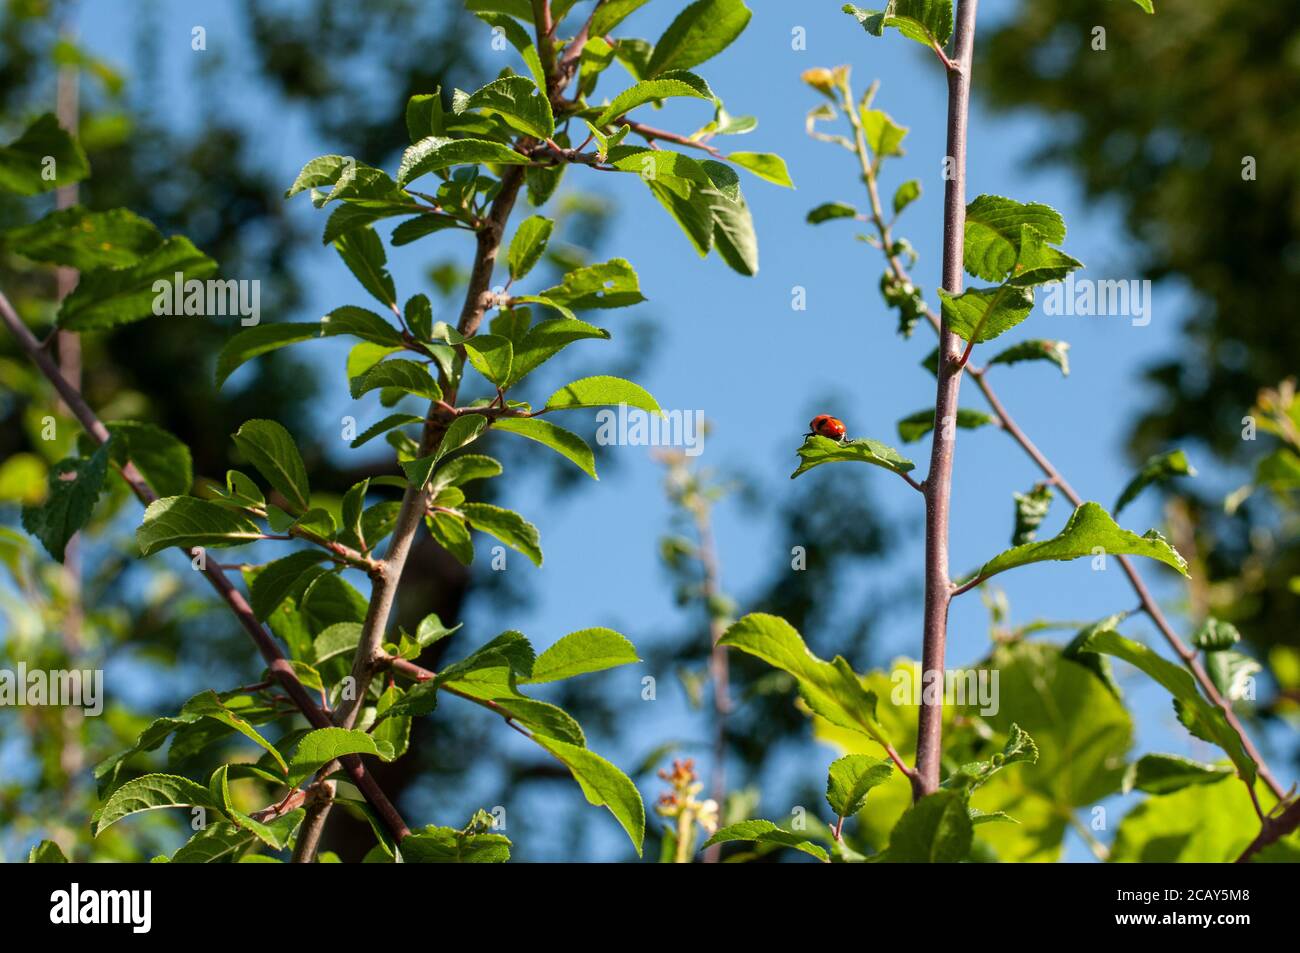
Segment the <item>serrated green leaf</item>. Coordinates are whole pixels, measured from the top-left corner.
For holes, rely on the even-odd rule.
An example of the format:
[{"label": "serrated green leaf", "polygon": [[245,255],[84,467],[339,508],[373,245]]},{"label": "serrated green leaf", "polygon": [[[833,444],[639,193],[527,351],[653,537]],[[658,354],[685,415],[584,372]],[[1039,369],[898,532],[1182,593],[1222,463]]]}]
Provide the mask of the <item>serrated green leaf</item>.
[{"label": "serrated green leaf", "polygon": [[161,496],[183,495],[188,492],[193,482],[192,458],[188,447],[173,435],[159,427],[142,421],[120,420],[105,424],[111,435],[110,456],[115,463],[122,465],[128,460],[133,463],[156,493]]},{"label": "serrated green leaf", "polygon": [[507,545],[527,556],[537,567],[541,568],[543,557],[539,542],[539,535],[535,526],[513,511],[485,503],[465,503],[460,508],[465,518],[474,529],[488,533]]},{"label": "serrated green leaf", "polygon": [[385,761],[392,760],[394,755],[392,746],[363,731],[333,727],[314,730],[305,735],[299,743],[289,764],[289,783],[295,784],[329,762],[348,755],[373,755]]},{"label": "serrated green leaf", "polygon": [[502,417],[493,424],[494,429],[520,435],[549,447],[568,459],[594,479],[598,479],[595,467],[594,454],[586,442],[580,436],[547,421],[535,418],[518,418]]},{"label": "serrated green leaf", "polygon": [[[371,227],[362,227],[350,231],[336,239],[333,244],[344,262],[365,290],[378,300],[391,307],[396,307],[397,297],[394,282],[387,269],[387,257],[378,234]],[[323,321],[322,334],[328,325]]]},{"label": "serrated green leaf", "polygon": [[350,386],[351,396],[356,399],[377,388],[391,388],[433,400],[440,400],[443,394],[436,381],[424,366],[414,361],[403,359],[391,359],[375,364],[363,373],[351,379]]},{"label": "serrated green leaf", "polygon": [[310,508],[310,491],[305,466],[294,439],[282,425],[273,420],[251,420],[245,422],[232,438],[243,456],[250,461],[268,483],[282,495],[298,513]]},{"label": "serrated green leaf", "polygon": [[399,348],[403,346],[404,340],[400,331],[379,315],[366,309],[354,306],[344,306],[334,309],[322,318],[319,328],[320,336],[325,337],[344,335],[349,335],[387,347]]},{"label": "serrated green leaf", "polygon": [[489,83],[468,96],[454,98],[453,111],[458,114],[471,110],[478,110],[486,114],[497,116],[517,132],[542,140],[551,138],[555,132],[555,122],[550,102],[534,80],[523,76],[507,76]]},{"label": "serrated green leaf", "polygon": [[1050,485],[1044,483],[1037,485],[1027,493],[1013,493],[1015,505],[1015,525],[1011,542],[1013,548],[1033,542],[1038,528],[1047,516],[1054,494]]},{"label": "serrated green leaf", "polygon": [[1186,561],[1154,529],[1141,536],[1122,529],[1100,505],[1094,502],[1086,502],[1076,509],[1062,531],[1053,539],[1028,544],[1008,550],[986,563],[979,572],[980,578],[986,579],[1000,572],[1037,562],[1052,560],[1070,560],[1104,554],[1108,556],[1131,555],[1159,560],[1187,576]]},{"label": "serrated green leaf", "polygon": [[513,359],[513,344],[508,338],[490,334],[481,334],[465,341],[463,345],[469,363],[490,382],[498,386],[505,386],[510,378]]},{"label": "serrated green leaf", "polygon": [[[935,410],[931,408],[908,416],[898,421],[897,428],[901,440],[906,443],[919,440],[933,430]],[[955,419],[956,427],[963,429],[977,429],[994,422],[994,418],[983,412],[963,408],[958,410]]]},{"label": "serrated green leaf", "polygon": [[220,812],[223,808],[212,796],[207,787],[183,777],[165,774],[147,774],[127,782],[117,789],[99,810],[92,824],[92,833],[97,836],[114,823],[130,815],[146,811],[171,807],[201,807]]},{"label": "serrated green leaf", "polygon": [[28,863],[68,863],[69,861],[58,844],[51,840],[43,840],[31,848],[28,855]]},{"label": "serrated green leaf", "polygon": [[1055,364],[1065,377],[1069,375],[1068,351],[1070,346],[1068,342],[1051,340],[1033,339],[1013,345],[987,361],[989,365],[1000,364],[1011,364],[1032,360],[1044,360]]},{"label": "serrated green leaf", "polygon": [[555,681],[640,661],[631,642],[615,631],[605,628],[590,628],[571,633],[563,637],[536,658],[528,678],[520,679],[521,683],[538,683]]},{"label": "serrated green leaf", "polygon": [[749,170],[762,179],[787,188],[794,188],[794,184],[789,174],[785,161],[778,154],[766,153],[735,152],[728,155],[728,160]]},{"label": "serrated green leaf", "polygon": [[412,484],[422,488],[429,482],[430,477],[440,460],[447,455],[472,443],[487,427],[487,418],[480,414],[467,414],[456,418],[447,429],[434,453],[415,460],[403,463],[403,468]]},{"label": "serrated green leaf", "polygon": [[1033,290],[1004,285],[997,288],[969,289],[957,297],[943,289],[939,289],[942,311],[949,327],[956,335],[966,341],[984,342],[997,337],[1021,323],[1028,317],[1034,306]]},{"label": "serrated green leaf", "polygon": [[538,215],[534,215],[520,223],[511,242],[508,253],[509,272],[512,280],[518,280],[526,276],[539,261],[546,247],[554,227],[554,221]]},{"label": "serrated green leaf", "polygon": [[1149,794],[1166,795],[1189,787],[1215,783],[1235,773],[1231,766],[1219,764],[1205,764],[1176,754],[1148,754],[1129,765],[1124,777],[1123,788],[1124,794],[1136,789]]},{"label": "serrated green leaf", "polygon": [[1175,450],[1150,457],[1121,493],[1114,507],[1114,513],[1117,514],[1130,503],[1148,486],[1159,483],[1166,483],[1180,476],[1197,476],[1196,471],[1189,463],[1183,450]]},{"label": "serrated green leaf", "polygon": [[665,73],[653,79],[643,81],[617,95],[593,122],[594,126],[603,128],[641,105],[676,97],[696,98],[714,100],[715,96],[704,79],[683,69]]},{"label": "serrated green leaf", "polygon": [[886,28],[894,28],[907,37],[928,46],[945,46],[951,36],[953,28],[953,12],[951,0],[888,0],[886,7],[879,11],[862,9],[850,4],[845,4],[842,11],[855,17],[869,34],[880,37]]},{"label": "serrated green leaf", "polygon": [[142,525],[137,529],[136,539],[144,557],[173,546],[214,548],[237,546],[260,539],[263,534],[259,527],[249,519],[221,505],[187,496],[161,498],[150,505],[144,513]]},{"label": "serrated green leaf", "polygon": [[1065,222],[1055,209],[1041,203],[1022,203],[997,195],[980,195],[968,205],[965,229],[964,266],[969,273],[986,281],[1004,282],[1011,274],[1019,259],[1024,226],[1030,226],[1047,245],[1060,245],[1066,238]]},{"label": "serrated green leaf", "polygon": [[546,400],[545,407],[550,410],[626,405],[655,414],[662,414],[662,410],[652,396],[641,387],[624,379],[607,376],[597,376],[577,380],[559,389]]},{"label": "serrated green leaf", "polygon": [[90,167],[80,143],[60,127],[58,120],[52,113],[46,113],[30,124],[18,139],[0,148],[0,188],[21,195],[34,195],[75,183],[87,177]]},{"label": "serrated green leaf", "polygon": [[209,278],[217,270],[216,262],[198,250],[186,237],[174,236],[134,263],[121,268],[99,268],[82,274],[76,289],[63,300],[58,317],[58,327],[73,331],[99,330],[141,320],[156,314],[171,314],[175,309],[174,304],[176,275],[180,273],[184,282]]},{"label": "serrated green leaf", "polygon": [[318,338],[321,333],[320,325],[313,323],[279,323],[275,324],[262,324],[242,330],[229,339],[218,354],[216,364],[216,384],[219,389],[235,370],[251,359],[274,350],[297,343]]},{"label": "serrated green leaf", "polygon": [[970,852],[973,839],[973,829],[964,795],[955,791],[942,790],[923,797],[903,815],[892,831],[885,859],[892,863],[955,863],[966,859]]},{"label": "serrated green leaf", "polygon": [[556,318],[539,322],[528,330],[521,340],[515,344],[510,376],[509,385],[513,386],[542,364],[570,344],[580,340],[595,339],[610,339],[610,334],[606,330],[574,318]]},{"label": "serrated green leaf", "polygon": [[794,677],[798,683],[801,696],[814,712],[837,726],[865,735],[883,745],[889,743],[876,716],[877,697],[874,692],[867,690],[845,660],[839,655],[829,662],[819,658],[810,651],[797,631],[784,619],[768,614],[754,613],[745,616],[729,628],[718,644],[734,647],[759,658]]},{"label": "serrated green leaf", "polygon": [[644,840],[645,820],[644,804],[636,787],[626,775],[611,763],[588,749],[551,738],[534,735],[533,740],[568,767],[589,802],[594,805],[607,807],[627,833],[640,857]]},{"label": "serrated green leaf", "polygon": [[640,293],[638,277],[631,265],[625,259],[613,259],[608,262],[577,268],[567,273],[560,284],[540,292],[539,297],[575,310],[619,308],[634,305],[646,300]]},{"label": "serrated green leaf", "polygon": [[[546,77],[539,53],[528,31],[509,15],[492,12],[478,12],[477,16],[487,24],[500,30],[502,34],[521,55],[537,88],[546,89]],[[441,134],[441,128],[429,128],[422,135]],[[411,140],[413,143],[424,136],[417,136],[415,128],[411,128]],[[604,35],[592,32],[589,36],[596,37]]]},{"label": "serrated green leaf", "polygon": [[897,473],[904,474],[914,469],[915,464],[887,445],[867,438],[838,441],[817,435],[806,438],[798,453],[801,463],[792,475],[792,479],[819,465],[835,462],[862,462],[882,467]]},{"label": "serrated green leaf", "polygon": [[802,835],[785,830],[770,821],[758,819],[739,822],[722,828],[715,832],[700,848],[704,849],[725,842],[743,841],[777,845],[793,848],[814,857],[824,863],[829,863],[829,856],[824,848]]},{"label": "serrated green leaf", "polygon": [[885,111],[874,109],[861,109],[860,114],[865,137],[870,151],[878,160],[887,157],[900,156],[904,154],[901,145],[910,129],[900,126]]},{"label": "serrated green leaf", "polygon": [[258,621],[265,621],[294,590],[304,573],[326,560],[327,556],[323,551],[313,549],[299,551],[265,565],[255,579],[250,589],[250,604]]},{"label": "serrated green leaf", "polygon": [[105,484],[110,456],[110,444],[103,444],[87,457],[65,459],[51,467],[48,474],[48,495],[42,505],[23,507],[21,521],[25,530],[40,541],[52,558],[62,564],[68,542],[89,520]]},{"label": "serrated green leaf", "polygon": [[331,658],[352,652],[359,643],[362,632],[362,624],[355,622],[338,622],[327,627],[316,636],[313,642],[315,664],[319,665]]},{"label": "serrated green leaf", "polygon": [[134,264],[157,248],[163,241],[162,235],[152,223],[125,209],[112,209],[98,213],[75,206],[53,212],[36,222],[6,231],[0,238],[5,246],[29,259],[86,271],[102,267],[121,268]]},{"label": "serrated green leaf", "polygon": [[899,214],[907,207],[919,198],[922,190],[920,182],[916,180],[909,180],[900,185],[894,195],[892,204],[895,215]]},{"label": "serrated green leaf", "polygon": [[681,11],[654,45],[645,73],[649,77],[659,76],[669,71],[689,69],[712,58],[730,46],[746,27],[753,15],[741,0],[697,0]]},{"label": "serrated green leaf", "polygon": [[832,763],[829,768],[826,796],[827,802],[838,817],[852,817],[864,808],[869,790],[889,780],[893,772],[893,766],[888,760],[875,758],[861,754],[850,754]]},{"label": "serrated green leaf", "polygon": [[423,175],[459,165],[484,163],[530,165],[529,159],[505,145],[485,140],[471,139],[452,139],[439,136],[431,136],[414,144],[403,153],[396,182],[403,187]]}]

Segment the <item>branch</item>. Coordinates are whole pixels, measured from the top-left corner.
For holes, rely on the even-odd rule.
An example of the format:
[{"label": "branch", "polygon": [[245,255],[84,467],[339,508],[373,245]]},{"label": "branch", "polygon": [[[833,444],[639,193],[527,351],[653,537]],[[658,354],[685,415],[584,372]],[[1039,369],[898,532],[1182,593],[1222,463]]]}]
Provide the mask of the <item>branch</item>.
[{"label": "branch", "polygon": [[[948,562],[948,547],[951,483],[956,431],[943,423],[957,414],[961,369],[957,362],[957,339],[942,316],[940,322],[934,432],[929,473],[925,482],[926,508],[926,560],[922,676],[944,670],[948,611],[952,592]],[[944,222],[943,286],[953,296],[962,293],[965,210],[966,142],[977,0],[960,0],[956,16],[954,51],[959,68],[948,71],[948,119],[947,152],[953,163],[952,177],[946,182]],[[938,789],[941,763],[942,700],[930,701],[923,694],[918,719],[917,766],[913,784],[915,800]]]},{"label": "branch", "polygon": [[[254,642],[265,662],[270,673],[314,728],[330,727],[333,723],[328,715],[319,707],[299,680],[291,664],[277,643],[257,619],[243,594],[233,586],[217,562],[204,558],[202,571]],[[101,446],[109,440],[109,432],[80,394],[62,374],[17,314],[4,294],[0,291],[0,318],[39,370],[51,383],[88,434]],[[368,773],[359,758],[354,755],[343,759],[343,766],[395,839],[400,840],[410,833],[401,816]],[[121,475],[141,503],[148,505],[159,498],[130,460],[121,465]],[[202,550],[196,549],[187,550],[192,558],[198,557]]]},{"label": "branch", "polygon": [[1292,802],[1277,818],[1264,818],[1262,830],[1235,861],[1235,863],[1247,863],[1258,853],[1300,827],[1300,800]]}]

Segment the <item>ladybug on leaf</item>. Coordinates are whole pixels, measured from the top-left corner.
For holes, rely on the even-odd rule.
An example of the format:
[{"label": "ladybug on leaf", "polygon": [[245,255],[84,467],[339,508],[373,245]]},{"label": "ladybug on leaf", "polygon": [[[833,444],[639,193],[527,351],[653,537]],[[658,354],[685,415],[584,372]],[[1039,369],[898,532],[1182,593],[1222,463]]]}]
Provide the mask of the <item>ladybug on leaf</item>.
[{"label": "ladybug on leaf", "polygon": [[826,414],[820,414],[813,418],[810,424],[810,433],[804,436],[818,435],[840,442],[846,438],[846,427],[840,419]]}]

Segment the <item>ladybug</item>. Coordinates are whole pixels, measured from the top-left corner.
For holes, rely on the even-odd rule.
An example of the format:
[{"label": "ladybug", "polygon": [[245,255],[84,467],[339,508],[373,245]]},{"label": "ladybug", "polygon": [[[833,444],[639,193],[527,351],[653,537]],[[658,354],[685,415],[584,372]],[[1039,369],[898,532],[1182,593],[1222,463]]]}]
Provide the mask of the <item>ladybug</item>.
[{"label": "ladybug", "polygon": [[810,424],[810,436],[814,434],[838,441],[843,441],[846,436],[846,428],[843,422],[839,419],[826,414],[822,414],[813,418]]}]

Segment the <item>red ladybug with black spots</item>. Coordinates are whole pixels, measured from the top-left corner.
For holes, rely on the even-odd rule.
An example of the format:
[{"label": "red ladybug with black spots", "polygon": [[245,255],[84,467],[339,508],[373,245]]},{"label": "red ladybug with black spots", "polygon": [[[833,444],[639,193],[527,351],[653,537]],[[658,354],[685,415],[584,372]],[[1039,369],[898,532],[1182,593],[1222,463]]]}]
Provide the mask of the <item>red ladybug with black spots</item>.
[{"label": "red ladybug with black spots", "polygon": [[840,419],[826,414],[820,414],[813,418],[810,424],[810,433],[805,436],[818,435],[842,442],[846,437],[846,427]]}]

